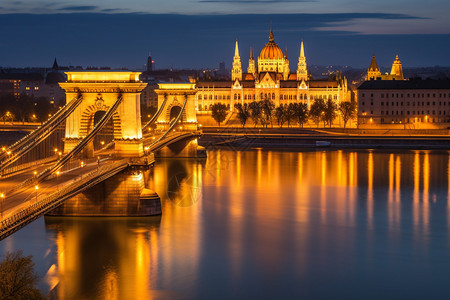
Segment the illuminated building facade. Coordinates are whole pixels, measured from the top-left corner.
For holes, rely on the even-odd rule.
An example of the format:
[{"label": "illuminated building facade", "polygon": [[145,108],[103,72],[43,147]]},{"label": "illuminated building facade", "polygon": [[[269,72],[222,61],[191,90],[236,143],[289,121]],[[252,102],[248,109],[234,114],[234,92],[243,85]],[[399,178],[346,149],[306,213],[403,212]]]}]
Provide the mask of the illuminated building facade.
[{"label": "illuminated building facade", "polygon": [[404,80],[403,72],[402,68],[402,64],[397,54],[392,66],[390,74],[381,74],[381,72],[380,68],[379,68],[374,54],[372,57],[371,63],[368,69],[367,74],[367,80]]},{"label": "illuminated building facade", "polygon": [[372,80],[366,81],[358,87],[358,118],[360,124],[404,124],[411,128],[418,128],[425,123],[445,123],[450,122],[450,80],[427,80],[414,79],[410,80]]},{"label": "illuminated building facade", "polygon": [[314,99],[331,99],[337,103],[350,100],[350,92],[347,87],[347,80],[338,73],[334,79],[318,80],[313,80],[308,72],[303,41],[301,44],[296,73],[291,73],[287,54],[282,51],[275,41],[273,32],[271,27],[269,35],[269,41],[261,51],[256,63],[253,49],[251,49],[247,72],[243,71],[237,40],[236,44],[231,73],[232,81],[199,80],[196,85],[197,91],[195,98],[197,111],[209,111],[212,105],[219,102],[225,104],[232,111],[235,103],[243,104],[266,99],[272,100],[276,106],[297,102],[303,102],[310,106]]}]

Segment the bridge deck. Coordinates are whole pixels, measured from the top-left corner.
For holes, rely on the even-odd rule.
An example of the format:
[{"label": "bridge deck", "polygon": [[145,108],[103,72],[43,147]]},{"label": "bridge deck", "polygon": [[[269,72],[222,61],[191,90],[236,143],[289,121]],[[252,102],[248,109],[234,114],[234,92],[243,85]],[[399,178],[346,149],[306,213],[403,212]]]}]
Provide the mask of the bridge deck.
[{"label": "bridge deck", "polygon": [[[154,162],[153,155],[146,159],[146,164],[144,160],[132,161],[128,159],[121,159],[117,160],[113,159],[101,160],[99,164],[96,158],[86,162],[83,167],[79,167],[62,173],[58,176],[52,176],[40,183],[37,191],[34,185],[29,186],[18,191],[13,192],[1,201],[2,211],[0,227],[0,240],[11,234],[61,204],[66,200],[85,190],[114,175],[130,166],[147,164],[151,166]],[[29,177],[29,174],[18,174],[1,183],[4,188],[12,188],[18,183],[22,182],[24,176]],[[41,166],[42,169],[47,166]]]}]

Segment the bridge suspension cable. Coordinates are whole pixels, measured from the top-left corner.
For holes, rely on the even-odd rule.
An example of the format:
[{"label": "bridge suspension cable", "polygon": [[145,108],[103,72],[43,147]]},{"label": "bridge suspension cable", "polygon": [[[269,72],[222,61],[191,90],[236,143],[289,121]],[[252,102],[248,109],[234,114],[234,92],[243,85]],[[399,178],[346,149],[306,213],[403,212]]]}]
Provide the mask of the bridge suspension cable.
[{"label": "bridge suspension cable", "polygon": [[186,96],[182,107],[177,117],[170,126],[168,130],[160,137],[154,142],[150,145],[151,148],[153,144],[154,145],[158,143],[166,137],[173,129],[175,127],[182,116],[183,113],[186,105],[187,103],[187,98]]},{"label": "bridge suspension cable", "polygon": [[95,136],[111,118],[118,107],[122,103],[123,97],[120,93],[118,98],[115,102],[110,108],[107,112],[94,127],[87,136],[82,139],[72,150],[59,160],[51,167],[45,170],[37,176],[36,181],[39,182],[45,179],[45,178],[58,170],[72,158],[82,150]]},{"label": "bridge suspension cable", "polygon": [[65,121],[68,116],[75,110],[82,101],[82,96],[80,92],[77,96],[64,106],[48,120],[41,126],[26,136],[15,143],[11,146],[5,151],[0,154],[0,161],[2,161],[0,168],[0,173],[20,158],[31,150],[37,145],[48,137],[61,123]]},{"label": "bridge suspension cable", "polygon": [[154,115],[142,128],[142,130],[143,134],[145,130],[156,121],[159,116],[164,109],[165,105],[167,101],[167,95],[166,95],[161,106]]}]

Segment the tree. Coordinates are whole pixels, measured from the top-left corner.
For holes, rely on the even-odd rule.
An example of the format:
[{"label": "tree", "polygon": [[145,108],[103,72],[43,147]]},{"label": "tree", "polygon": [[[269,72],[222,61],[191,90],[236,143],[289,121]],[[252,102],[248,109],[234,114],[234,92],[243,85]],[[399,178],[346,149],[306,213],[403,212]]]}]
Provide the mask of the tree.
[{"label": "tree", "polygon": [[0,299],[10,300],[17,299],[44,299],[40,291],[36,287],[39,278],[37,274],[34,270],[34,263],[31,256],[24,257],[20,250],[13,253],[7,253],[4,259],[0,264]]},{"label": "tree", "polygon": [[291,104],[285,106],[285,114],[288,127],[289,127],[291,123],[294,119],[294,115],[295,105],[297,104],[293,103],[289,103]]},{"label": "tree", "polygon": [[247,121],[250,116],[250,112],[247,104],[246,103],[243,105],[239,103],[235,105],[235,107],[237,110],[237,116],[243,128],[244,128]]},{"label": "tree", "polygon": [[344,128],[346,128],[346,124],[348,121],[349,120],[354,118],[356,114],[356,103],[353,101],[344,101],[339,104],[339,110],[342,116],[344,124]]},{"label": "tree", "polygon": [[274,102],[267,98],[259,102],[261,109],[262,112],[261,117],[261,124],[265,125],[266,129],[269,122],[272,126],[272,115],[275,108],[275,106]]},{"label": "tree", "polygon": [[323,99],[315,99],[311,106],[310,111],[310,113],[309,113],[312,119],[317,125],[317,127],[319,127],[319,123],[322,119],[325,112],[326,106],[326,105]]},{"label": "tree", "polygon": [[260,119],[261,113],[262,115],[261,108],[258,102],[254,101],[250,103],[248,107],[250,111],[250,116],[253,122],[254,122],[254,126],[256,127]]},{"label": "tree", "polygon": [[226,119],[227,113],[227,109],[226,105],[219,102],[220,103],[213,104],[211,109],[213,118],[218,124],[220,128],[220,123],[224,121]]},{"label": "tree", "polygon": [[278,125],[282,128],[283,125],[286,120],[286,116],[287,106],[283,106],[283,104],[282,104],[276,108],[275,111],[275,116],[277,120]]},{"label": "tree", "polygon": [[333,120],[336,118],[337,114],[337,106],[332,99],[328,99],[325,104],[325,108],[324,112],[323,117],[324,122],[328,123],[329,127],[331,128]]},{"label": "tree", "polygon": [[294,115],[296,120],[299,124],[303,128],[304,123],[308,120],[308,111],[307,104],[305,103],[297,103],[293,104],[293,115]]}]

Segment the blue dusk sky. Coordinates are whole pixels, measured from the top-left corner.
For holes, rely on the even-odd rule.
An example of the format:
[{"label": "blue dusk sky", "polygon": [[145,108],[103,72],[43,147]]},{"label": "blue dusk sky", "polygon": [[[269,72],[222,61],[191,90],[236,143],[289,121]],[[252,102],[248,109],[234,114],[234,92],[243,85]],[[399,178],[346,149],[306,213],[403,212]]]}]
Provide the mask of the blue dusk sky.
[{"label": "blue dusk sky", "polygon": [[162,1],[150,0],[59,0],[1,0],[0,5],[0,67],[50,66],[56,56],[60,65],[102,66],[142,68],[150,50],[157,68],[198,68],[217,67],[220,61],[224,61],[229,69],[234,53],[234,42],[238,39],[243,67],[246,68],[250,47],[254,47],[256,56],[268,40],[269,25],[272,20],[275,40],[283,50],[287,49],[292,71],[296,68],[300,44],[303,39],[308,64],[323,65],[349,65],[355,67],[367,67],[374,52],[380,66],[390,66],[397,53],[405,67],[428,66],[450,66],[450,0],[376,0],[166,0]]}]

